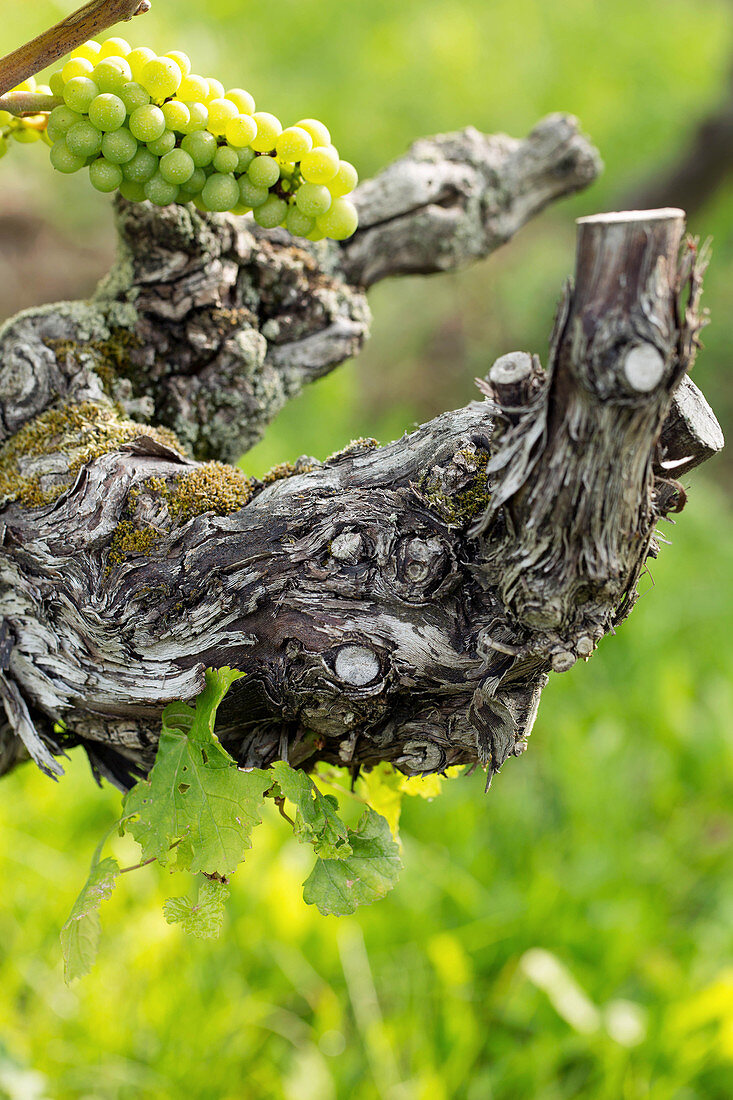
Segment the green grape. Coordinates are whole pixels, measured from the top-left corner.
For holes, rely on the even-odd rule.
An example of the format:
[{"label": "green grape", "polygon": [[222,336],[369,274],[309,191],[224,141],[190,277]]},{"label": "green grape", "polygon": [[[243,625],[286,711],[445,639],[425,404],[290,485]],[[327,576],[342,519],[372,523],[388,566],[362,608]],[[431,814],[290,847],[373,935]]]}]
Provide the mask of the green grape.
[{"label": "green grape", "polygon": [[129,128],[134,137],[139,141],[148,142],[157,140],[166,130],[165,118],[160,108],[151,103],[134,110],[129,119]]},{"label": "green grape", "polygon": [[225,131],[226,138],[229,144],[237,148],[247,147],[252,143],[257,134],[257,124],[253,117],[246,114],[239,114],[227,120]]},{"label": "green grape", "polygon": [[183,136],[181,147],[191,156],[196,167],[201,168],[205,167],[212,162],[218,147],[216,139],[212,134],[206,131],[202,131]]},{"label": "green grape", "polygon": [[88,112],[90,105],[99,94],[99,90],[96,84],[88,77],[76,77],[64,85],[63,94],[64,102],[69,108],[82,114]]},{"label": "green grape", "polygon": [[65,83],[75,77],[88,76],[92,74],[94,67],[90,61],[82,58],[71,58],[63,67],[61,71],[62,78]]},{"label": "green grape", "polygon": [[226,92],[225,97],[235,103],[240,113],[251,115],[255,113],[255,101],[251,94],[243,89],[239,88],[235,88]]},{"label": "green grape", "polygon": [[109,193],[117,189],[122,182],[123,178],[122,170],[119,165],[110,162],[103,158],[97,158],[89,165],[89,177],[93,187],[100,192]]},{"label": "green grape", "polygon": [[13,131],[10,135],[14,141],[23,144],[30,144],[41,140],[41,132],[37,129],[25,126],[23,126]]},{"label": "green grape", "polygon": [[280,177],[280,166],[274,158],[267,156],[258,156],[252,162],[248,170],[248,175],[251,182],[257,187],[270,188],[276,184]]},{"label": "green grape", "polygon": [[71,58],[81,58],[88,61],[94,65],[100,59],[101,47],[96,41],[87,41],[72,52]]},{"label": "green grape", "polygon": [[60,72],[54,72],[49,79],[49,84],[51,92],[54,96],[63,98],[64,94],[65,83]]},{"label": "green grape", "polygon": [[146,197],[143,184],[124,179],[118,188],[122,197],[131,202],[140,202],[145,201]]},{"label": "green grape", "polygon": [[331,205],[332,197],[327,187],[310,182],[301,185],[295,196],[298,209],[307,216],[316,217],[326,213]]},{"label": "green grape", "polygon": [[252,116],[257,125],[257,135],[250,143],[253,149],[258,152],[268,153],[275,148],[276,141],[282,132],[282,127],[279,120],[273,115],[266,112],[257,112]]},{"label": "green grape", "polygon": [[118,37],[111,37],[101,44],[99,56],[101,60],[110,57],[125,57],[131,53],[131,47],[125,39]]},{"label": "green grape", "polygon": [[190,121],[190,113],[188,108],[184,103],[177,100],[171,100],[164,103],[161,108],[168,130],[185,133]]},{"label": "green grape", "polygon": [[144,187],[146,198],[156,205],[163,206],[168,205],[176,201],[179,189],[177,185],[166,180],[159,172],[145,183]]},{"label": "green grape", "polygon": [[290,233],[295,236],[306,237],[312,232],[316,225],[315,219],[306,215],[295,206],[290,206],[287,214],[286,227]]},{"label": "green grape", "polygon": [[177,97],[183,101],[205,101],[209,96],[209,85],[206,78],[193,74],[185,74],[182,79],[177,92]]},{"label": "green grape", "polygon": [[129,81],[122,86],[117,94],[124,104],[126,108],[128,115],[139,107],[150,104],[150,96],[140,84],[135,81]]},{"label": "green grape", "polygon": [[237,174],[245,173],[256,156],[255,152],[251,148],[248,147],[244,148],[237,148],[238,160],[238,166],[236,170]]},{"label": "green grape", "polygon": [[67,174],[73,173],[84,167],[85,162],[84,158],[74,154],[69,148],[65,140],[61,139],[54,143],[50,153],[50,158],[52,166],[58,171]]},{"label": "green grape", "polygon": [[238,169],[239,159],[237,151],[229,146],[220,146],[214,155],[212,164],[215,171],[224,174],[233,173]]},{"label": "green grape", "polygon": [[140,83],[143,70],[146,64],[157,57],[155,51],[146,47],[139,47],[134,49],[126,56],[126,60],[131,69],[135,81]]},{"label": "green grape", "polygon": [[159,160],[149,149],[143,146],[138,148],[134,156],[123,167],[123,174],[129,182],[144,183],[153,177],[158,170]]},{"label": "green grape", "polygon": [[303,157],[301,163],[301,172],[304,179],[308,182],[319,184],[326,184],[335,177],[339,169],[339,160],[337,152],[330,147],[316,147]]},{"label": "green grape", "polygon": [[185,183],[181,184],[181,191],[191,195],[199,194],[205,185],[207,178],[206,172],[201,168],[195,168],[191,176]]},{"label": "green grape", "polygon": [[207,106],[199,101],[189,101],[184,103],[189,113],[189,120],[185,127],[181,128],[181,132],[185,134],[192,133],[206,129],[208,122],[208,110]]},{"label": "green grape", "polygon": [[162,101],[178,92],[183,76],[180,68],[174,59],[164,57],[157,57],[147,62],[142,71],[141,82],[154,99]]},{"label": "green grape", "polygon": [[129,162],[134,156],[138,149],[138,143],[127,128],[122,128],[114,132],[105,134],[102,143],[102,153],[105,158],[115,164],[123,165]]},{"label": "green grape", "polygon": [[8,148],[8,143],[5,137],[0,133],[0,159],[7,154]]},{"label": "green grape", "polygon": [[252,212],[252,208],[241,203],[239,203],[234,207],[233,207],[231,212],[237,215],[242,216]]},{"label": "green grape", "polygon": [[[126,116],[126,110],[123,101],[116,95],[109,93],[102,93],[94,98],[88,109],[89,120],[99,129],[109,132],[119,129],[124,123]],[[149,108],[140,108],[137,110],[146,110]]]},{"label": "green grape", "polygon": [[62,139],[71,127],[82,120],[82,115],[67,106],[58,106],[51,111],[47,124],[47,132],[49,137],[52,142]]},{"label": "green grape", "polygon": [[87,119],[81,119],[70,127],[66,135],[66,143],[70,152],[75,156],[85,158],[98,155],[102,148],[103,134]]},{"label": "green grape", "polygon": [[262,205],[269,198],[269,191],[268,189],[255,186],[250,180],[248,176],[242,176],[239,181],[239,198],[242,204],[247,206],[252,209],[255,209]]},{"label": "green grape", "polygon": [[207,127],[210,132],[217,136],[223,136],[227,129],[227,125],[230,120],[238,115],[237,107],[231,101],[224,98],[214,98],[208,102],[209,117]]},{"label": "green grape", "polygon": [[344,160],[339,160],[339,168],[334,178],[328,182],[327,186],[333,197],[342,197],[354,190],[358,183],[358,173],[354,166],[349,162]]},{"label": "green grape", "polygon": [[157,139],[147,143],[148,149],[154,154],[159,157],[163,156],[174,149],[176,145],[176,137],[171,131],[167,130]]},{"label": "green grape", "polygon": [[133,80],[131,69],[125,60],[119,57],[108,57],[99,62],[94,69],[92,78],[102,93],[109,93],[118,95],[123,87]]},{"label": "green grape", "polygon": [[310,134],[301,127],[289,127],[283,131],[276,141],[275,148],[279,157],[286,161],[293,162],[299,161],[313,148],[313,141]]},{"label": "green grape", "polygon": [[160,175],[170,183],[178,185],[186,183],[194,173],[195,167],[192,157],[182,148],[174,149],[163,156],[160,162]]},{"label": "green grape", "polygon": [[224,97],[224,87],[221,82],[214,78],[207,78],[208,91],[206,97],[207,101]]},{"label": "green grape", "polygon": [[239,202],[240,196],[239,186],[233,175],[214,173],[207,180],[201,194],[203,201],[210,210],[221,212],[229,210]]},{"label": "green grape", "polygon": [[0,127],[6,126],[14,120],[14,116],[8,111],[0,110]]},{"label": "green grape", "polygon": [[325,235],[336,240],[344,240],[352,236],[358,226],[358,216],[357,209],[351,201],[342,197],[336,197],[333,202],[328,212],[316,218],[317,228]]},{"label": "green grape", "polygon": [[182,77],[188,76],[191,72],[191,62],[188,56],[184,53],[180,51],[170,51],[164,55],[164,57],[175,61],[181,71]]},{"label": "green grape", "polygon": [[305,119],[299,121],[296,126],[305,130],[311,136],[314,146],[319,147],[331,145],[331,136],[329,131],[325,125],[317,120],[313,119]]},{"label": "green grape", "polygon": [[275,228],[281,225],[286,217],[288,209],[288,205],[285,201],[274,195],[270,195],[266,201],[254,211],[254,218],[258,225],[264,228]]}]

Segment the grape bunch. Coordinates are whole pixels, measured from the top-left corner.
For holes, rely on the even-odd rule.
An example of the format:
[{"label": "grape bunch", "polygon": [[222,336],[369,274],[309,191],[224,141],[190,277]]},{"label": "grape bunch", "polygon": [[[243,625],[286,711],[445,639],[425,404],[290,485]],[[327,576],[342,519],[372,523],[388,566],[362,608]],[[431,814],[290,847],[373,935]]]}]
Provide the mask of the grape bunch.
[{"label": "grape bunch", "polygon": [[304,119],[285,129],[273,114],[256,111],[254,98],[242,88],[226,91],[218,80],[192,74],[189,58],[178,50],[160,57],[146,47],[132,49],[122,38],[110,38],[103,43],[85,42],[50,79],[50,93],[64,100],[48,116],[47,134],[53,168],[65,174],[88,168],[91,184],[102,193],[118,191],[129,202],[148,201],[159,206],[192,202],[200,210],[252,215],[262,228],[286,227],[291,234],[314,241],[328,237],[340,241],[352,236],[358,225],[357,210],[348,197],[359,180],[352,164],[340,159],[326,126],[314,119]]}]

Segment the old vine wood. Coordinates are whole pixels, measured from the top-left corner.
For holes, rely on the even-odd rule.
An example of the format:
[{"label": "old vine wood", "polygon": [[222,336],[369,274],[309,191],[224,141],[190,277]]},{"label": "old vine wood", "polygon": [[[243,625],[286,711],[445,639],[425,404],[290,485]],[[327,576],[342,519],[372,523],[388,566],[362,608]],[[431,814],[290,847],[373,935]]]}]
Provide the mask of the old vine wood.
[{"label": "old vine wood", "polygon": [[528,352],[503,356],[479,382],[483,396],[384,447],[361,439],[324,463],[305,458],[256,481],[227,465],[260,438],[271,418],[307,384],[359,352],[370,327],[366,288],[387,276],[445,271],[487,256],[548,203],[593,182],[599,157],[569,116],[546,118],[524,141],[466,131],[418,141],[407,155],[358,190],[360,229],[351,241],[302,246],[281,231],[261,231],[242,218],[119,202],[120,259],[90,302],[62,303],[21,313],[0,328],[1,690],[7,720],[0,730],[0,774],[30,756],[48,773],[60,772],[59,752],[82,743],[98,773],[125,787],[152,767],[163,707],[201,692],[206,667],[232,666],[245,672],[222,704],[217,732],[241,765],[261,768],[281,758],[306,769],[321,759],[357,769],[388,760],[410,775],[477,761],[491,774],[526,747],[546,677],[591,656],[600,639],[630,613],[646,560],[657,553],[656,524],[685,503],[677,478],[722,448],[722,434],[708,405],[688,376],[698,344],[703,256],[684,239],[684,213],[675,209],[607,214],[580,220],[575,281],[564,290],[546,366]]}]

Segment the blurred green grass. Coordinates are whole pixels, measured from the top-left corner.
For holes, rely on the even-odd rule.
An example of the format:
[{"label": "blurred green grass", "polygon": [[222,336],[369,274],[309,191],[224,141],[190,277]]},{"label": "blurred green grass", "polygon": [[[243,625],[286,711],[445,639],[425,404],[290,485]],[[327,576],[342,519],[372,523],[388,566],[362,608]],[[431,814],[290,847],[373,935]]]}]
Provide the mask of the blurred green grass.
[{"label": "blurred green grass", "polygon": [[[308,859],[272,817],[259,829],[252,857],[235,878],[225,933],[215,945],[187,940],[162,920],[161,898],[189,888],[149,868],[125,879],[105,911],[101,961],[91,977],[69,990],[62,983],[57,933],[83,880],[96,839],[117,814],[118,795],[93,788],[84,759],[75,758],[59,786],[26,768],[3,780],[0,812],[0,1098],[126,1100],[133,1098],[471,1100],[727,1100],[733,1093],[733,862],[731,858],[733,521],[724,492],[693,474],[694,491],[629,623],[584,667],[553,679],[526,757],[508,764],[485,798],[480,776],[458,779],[433,803],[409,802],[403,814],[405,873],[393,896],[351,919],[321,918],[299,900]],[[303,452],[322,457],[354,436],[394,437],[413,422],[472,398],[472,379],[498,355],[521,346],[544,354],[558,288],[573,264],[573,217],[614,206],[618,196],[674,160],[692,126],[722,98],[733,49],[733,16],[728,2],[569,2],[551,6],[531,0],[338,5],[332,0],[282,0],[274,14],[234,0],[155,2],[153,13],[119,30],[135,43],[188,50],[197,69],[253,90],[261,106],[290,120],[308,114],[327,120],[342,151],[369,175],[420,135],[470,124],[522,135],[548,110],[576,112],[603,153],[607,172],[593,188],[545,214],[489,262],[453,276],[403,280],[374,289],[375,337],[359,360],[319,383],[282,413],[266,440],[243,461],[252,473]],[[694,376],[726,420],[732,406],[730,288],[733,283],[733,182],[692,220],[693,231],[716,237],[706,299],[714,314]],[[16,149],[0,168],[2,187],[22,189],[31,207],[92,243],[110,239],[108,203],[75,180],[51,179],[42,149]],[[73,5],[41,0],[3,13],[0,53],[36,33]]]}]

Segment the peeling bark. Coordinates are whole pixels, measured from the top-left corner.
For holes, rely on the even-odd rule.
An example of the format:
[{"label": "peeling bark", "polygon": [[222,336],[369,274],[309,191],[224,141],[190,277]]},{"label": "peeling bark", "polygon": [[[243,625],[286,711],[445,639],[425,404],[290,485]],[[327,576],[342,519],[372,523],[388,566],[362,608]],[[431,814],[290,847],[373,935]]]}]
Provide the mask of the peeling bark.
[{"label": "peeling bark", "polygon": [[[120,205],[120,263],[92,301],[27,312],[0,330],[1,479],[5,497],[0,555],[0,604],[5,622],[2,696],[9,722],[0,732],[0,772],[26,753],[51,772],[57,748],[82,742],[98,772],[124,787],[152,765],[162,709],[170,700],[195,698],[207,666],[231,665],[246,672],[220,708],[219,736],[243,766],[263,766],[280,757],[306,769],[321,759],[358,769],[386,759],[410,775],[477,761],[492,775],[509,756],[524,751],[547,676],[591,655],[599,638],[629,612],[659,517],[682,506],[668,464],[688,470],[723,445],[711,413],[686,374],[696,351],[702,266],[699,257],[679,250],[684,218],[679,210],[603,216],[581,222],[575,288],[566,289],[546,370],[525,352],[501,358],[480,383],[485,398],[434,420],[387,447],[361,440],[323,464],[308,459],[256,481],[218,463],[254,442],[285,399],[359,349],[370,323],[363,287],[385,275],[458,266],[491,251],[551,199],[589,182],[599,162],[571,119],[553,115],[521,143],[469,132],[417,143],[404,161],[361,189],[362,229],[348,244],[300,248],[278,232],[254,232],[238,219]],[[174,431],[184,446],[145,420]]]}]

